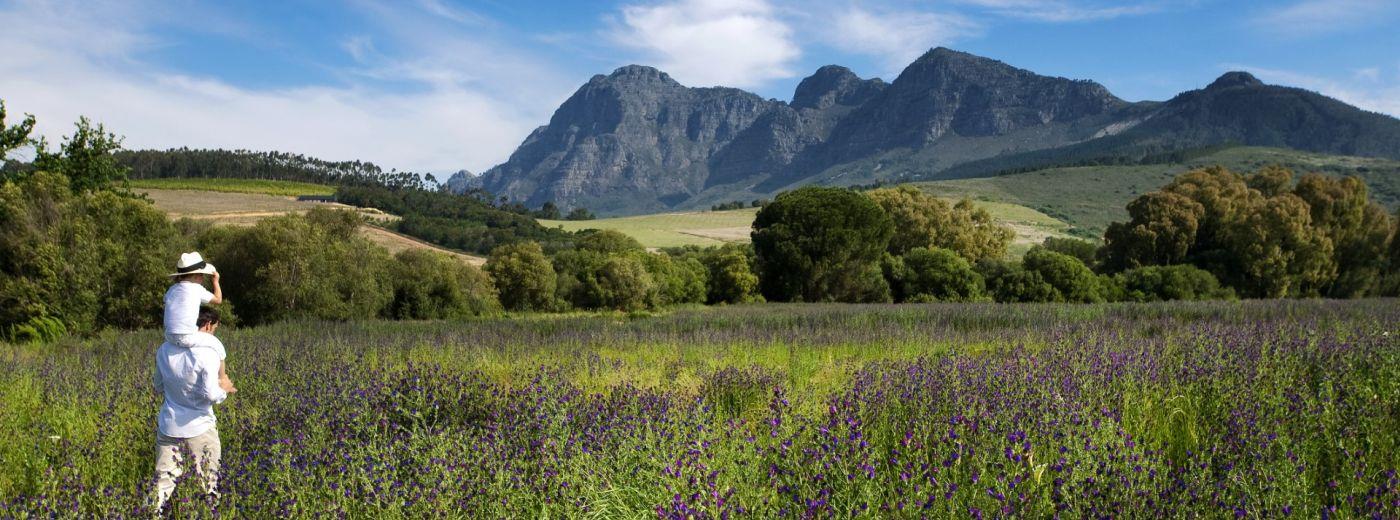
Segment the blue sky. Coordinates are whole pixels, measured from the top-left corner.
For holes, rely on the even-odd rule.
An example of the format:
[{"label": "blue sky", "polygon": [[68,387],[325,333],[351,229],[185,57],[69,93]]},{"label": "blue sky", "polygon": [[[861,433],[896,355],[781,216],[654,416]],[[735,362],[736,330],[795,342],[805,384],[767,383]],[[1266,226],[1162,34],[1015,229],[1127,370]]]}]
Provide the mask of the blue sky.
[{"label": "blue sky", "polygon": [[945,46],[993,58],[1043,74],[1098,81],[1122,98],[1163,100],[1183,90],[1199,88],[1227,70],[1250,70],[1266,82],[1305,87],[1374,111],[1400,116],[1400,0],[1131,0],[1116,2],[1093,0],[639,0],[605,1],[304,0],[221,2],[126,0],[54,1],[0,0],[0,95],[11,112],[35,113],[42,133],[56,141],[81,114],[98,120],[126,138],[127,148],[208,147],[299,152],[334,160],[364,159],[386,167],[425,172],[480,171],[504,160],[520,141],[590,76],[630,63],[652,64],[691,86],[727,85],[786,101],[801,78],[824,64],[844,64],[864,77],[894,78],[907,63],[932,46]]}]

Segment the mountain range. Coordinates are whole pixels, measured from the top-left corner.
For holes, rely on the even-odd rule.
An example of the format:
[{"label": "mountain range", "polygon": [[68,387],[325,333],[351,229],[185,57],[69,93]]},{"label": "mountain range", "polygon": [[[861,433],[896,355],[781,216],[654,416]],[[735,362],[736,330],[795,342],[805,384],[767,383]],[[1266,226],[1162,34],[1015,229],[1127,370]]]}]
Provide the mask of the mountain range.
[{"label": "mountain range", "polygon": [[845,67],[826,65],[799,83],[790,102],[768,99],[736,88],[688,88],[655,68],[633,64],[590,79],[556,110],[548,124],[533,131],[505,162],[475,176],[461,172],[445,183],[457,191],[478,187],[536,208],[549,200],[564,209],[584,206],[602,214],[631,214],[704,207],[716,202],[761,198],[808,183],[843,185],[986,176],[1013,169],[1093,161],[1130,162],[1171,153],[1227,144],[1279,147],[1319,153],[1400,159],[1400,119],[1359,109],[1311,91],[1265,84],[1246,72],[1228,72],[1203,89],[1184,92],[1165,102],[1128,102],[1096,82],[1043,76],[999,61],[938,47],[915,60],[892,82],[861,78]]}]

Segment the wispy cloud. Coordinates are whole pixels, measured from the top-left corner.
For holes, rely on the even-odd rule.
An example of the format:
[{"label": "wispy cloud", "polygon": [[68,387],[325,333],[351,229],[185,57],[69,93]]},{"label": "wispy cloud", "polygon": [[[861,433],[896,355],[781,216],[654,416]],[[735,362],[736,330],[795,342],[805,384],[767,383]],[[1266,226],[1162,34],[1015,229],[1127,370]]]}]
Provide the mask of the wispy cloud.
[{"label": "wispy cloud", "polygon": [[539,124],[567,94],[571,82],[534,57],[482,38],[479,31],[455,32],[446,26],[472,20],[464,15],[450,16],[426,8],[415,10],[365,2],[378,37],[392,39],[394,54],[385,54],[369,36],[345,39],[341,47],[357,61],[356,68],[336,70],[343,82],[276,88],[241,87],[222,80],[163,69],[145,59],[149,52],[169,43],[160,36],[172,21],[207,19],[194,13],[171,13],[170,6],[153,6],[134,0],[106,2],[31,2],[0,6],[0,49],[0,94],[12,111],[36,113],[40,121],[39,132],[53,140],[71,131],[71,124],[80,114],[92,117],[127,138],[129,148],[208,147],[290,151],[336,160],[361,159],[400,169],[441,172],[467,168],[479,171],[503,160],[535,125]]},{"label": "wispy cloud", "polygon": [[1400,117],[1400,71],[1387,78],[1380,75],[1371,76],[1368,69],[1362,69],[1363,73],[1344,79],[1338,79],[1313,75],[1278,69],[1237,64],[1226,64],[1223,69],[1248,71],[1267,83],[1298,87],[1318,92],[1363,109]]},{"label": "wispy cloud", "polygon": [[931,47],[950,44],[963,38],[978,35],[982,29],[981,25],[959,14],[910,11],[876,11],[853,6],[835,16],[834,24],[825,41],[833,47],[849,52],[871,56],[884,69],[879,73],[893,76]]},{"label": "wispy cloud", "polygon": [[1126,16],[1141,15],[1161,11],[1164,7],[1163,2],[1112,2],[1064,0],[958,0],[962,3],[979,7],[1001,16],[1056,23],[1092,21],[1111,19]]},{"label": "wispy cloud", "polygon": [[639,61],[656,65],[686,85],[709,86],[757,87],[773,79],[792,77],[795,73],[792,66],[802,53],[788,24],[778,17],[771,5],[763,0],[677,0],[667,2],[624,6],[619,20],[615,20],[609,34],[612,40],[624,48],[639,53]]},{"label": "wispy cloud", "polygon": [[1392,24],[1400,18],[1400,3],[1393,0],[1303,0],[1282,6],[1261,10],[1255,21],[1256,26],[1270,33],[1280,36],[1313,36],[1349,30],[1359,27]]}]

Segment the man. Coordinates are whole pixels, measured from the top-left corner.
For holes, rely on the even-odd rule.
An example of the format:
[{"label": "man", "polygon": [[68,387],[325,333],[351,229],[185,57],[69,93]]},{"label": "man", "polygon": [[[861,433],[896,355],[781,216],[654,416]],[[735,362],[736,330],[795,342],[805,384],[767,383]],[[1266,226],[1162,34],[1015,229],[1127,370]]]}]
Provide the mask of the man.
[{"label": "man", "polygon": [[[202,478],[206,494],[216,494],[220,455],[220,445],[213,405],[223,402],[230,393],[237,392],[230,383],[219,378],[220,359],[216,350],[209,348],[190,348],[166,341],[155,354],[154,387],[165,396],[159,413],[156,449],[156,485],[154,505],[157,512],[170,497],[175,487],[175,480],[180,474],[181,448],[192,455],[197,474]],[[215,309],[205,308],[199,311],[196,324],[199,332],[209,333],[209,341],[218,342],[212,335],[219,325],[219,314]]]}]

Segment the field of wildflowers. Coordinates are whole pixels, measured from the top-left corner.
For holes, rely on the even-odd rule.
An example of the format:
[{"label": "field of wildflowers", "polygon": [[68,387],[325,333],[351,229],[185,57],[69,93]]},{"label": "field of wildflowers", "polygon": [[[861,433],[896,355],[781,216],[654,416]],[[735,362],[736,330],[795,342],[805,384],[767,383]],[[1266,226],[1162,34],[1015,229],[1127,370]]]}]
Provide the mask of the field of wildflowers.
[{"label": "field of wildflowers", "polygon": [[[230,372],[241,391],[218,409],[225,465],[217,504],[182,484],[169,512],[180,517],[624,518],[839,517],[977,518],[1400,517],[1400,306],[1393,300],[1092,305],[765,305],[689,310],[654,316],[531,316],[448,323],[293,323],[224,332]],[[0,517],[147,516],[157,395],[150,388],[151,356],[160,334],[149,330],[45,346],[0,346]]]}]

